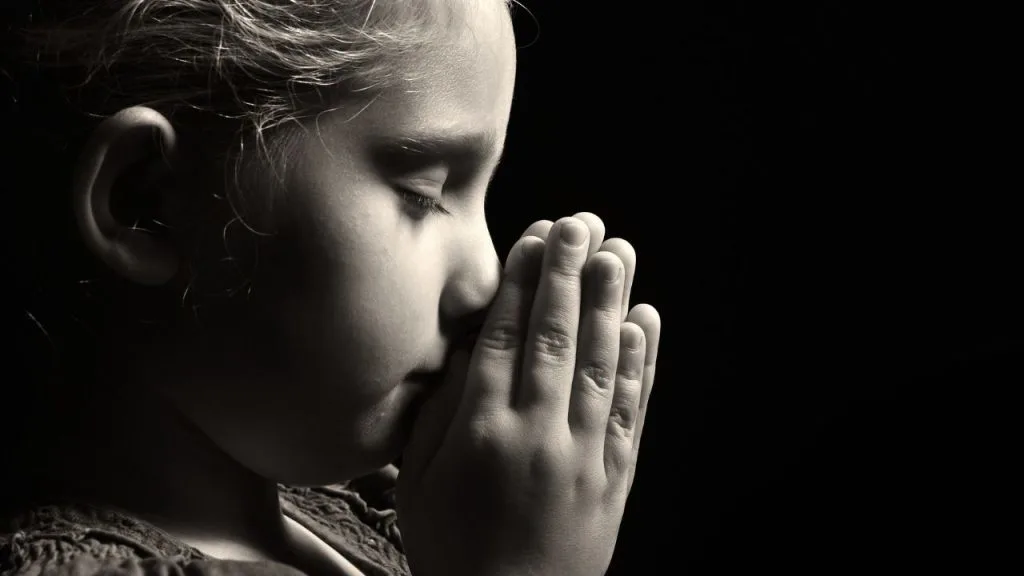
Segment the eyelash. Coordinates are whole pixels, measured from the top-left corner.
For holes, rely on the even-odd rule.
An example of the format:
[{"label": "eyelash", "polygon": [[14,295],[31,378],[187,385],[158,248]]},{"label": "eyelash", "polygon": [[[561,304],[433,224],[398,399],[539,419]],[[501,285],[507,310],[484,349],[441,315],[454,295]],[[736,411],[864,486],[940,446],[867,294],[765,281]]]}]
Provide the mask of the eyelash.
[{"label": "eyelash", "polygon": [[407,203],[416,209],[427,213],[434,214],[450,215],[450,213],[438,200],[419,193],[404,189],[399,189],[399,192]]}]

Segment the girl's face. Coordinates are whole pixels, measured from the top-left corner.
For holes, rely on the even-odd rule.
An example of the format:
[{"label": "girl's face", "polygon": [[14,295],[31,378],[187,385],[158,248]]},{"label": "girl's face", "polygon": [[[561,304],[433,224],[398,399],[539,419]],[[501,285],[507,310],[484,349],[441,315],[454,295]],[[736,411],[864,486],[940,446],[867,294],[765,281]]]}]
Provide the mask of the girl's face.
[{"label": "girl's face", "polygon": [[[280,482],[318,484],[352,477],[392,462],[401,454],[417,406],[432,389],[420,374],[440,370],[453,346],[478,324],[498,285],[501,267],[485,222],[484,198],[504,143],[515,78],[516,56],[510,16],[500,3],[477,3],[467,30],[450,45],[409,55],[403,63],[403,83],[383,93],[367,107],[349,107],[322,115],[299,144],[272,213],[277,233],[262,250],[243,313],[205,328],[210,344],[186,363],[194,367],[184,382],[176,379],[166,387],[182,411],[226,452],[256,473]],[[447,214],[422,207],[437,201]]]}]

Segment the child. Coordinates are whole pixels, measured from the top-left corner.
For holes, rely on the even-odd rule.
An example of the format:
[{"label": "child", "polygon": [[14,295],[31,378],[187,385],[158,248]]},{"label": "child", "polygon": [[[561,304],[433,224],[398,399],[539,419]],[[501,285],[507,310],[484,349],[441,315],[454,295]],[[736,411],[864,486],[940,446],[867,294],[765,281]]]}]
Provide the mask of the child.
[{"label": "child", "polygon": [[[47,446],[32,480],[34,505],[10,514],[0,529],[0,572],[7,574],[261,573],[467,575],[597,575],[607,570],[633,474],[654,368],[661,321],[651,306],[628,308],[635,258],[628,242],[604,238],[603,223],[590,213],[531,225],[501,266],[488,234],[483,198],[502,151],[515,79],[516,57],[509,6],[501,0],[40,0],[21,48],[74,90],[71,104],[86,115],[72,173],[54,195],[70,189],[75,239],[102,271],[90,279],[85,336],[56,335],[55,324],[28,311],[32,323],[62,350],[58,398],[73,398],[72,409],[49,418],[64,440]],[[39,104],[39,131],[59,112]]]}]

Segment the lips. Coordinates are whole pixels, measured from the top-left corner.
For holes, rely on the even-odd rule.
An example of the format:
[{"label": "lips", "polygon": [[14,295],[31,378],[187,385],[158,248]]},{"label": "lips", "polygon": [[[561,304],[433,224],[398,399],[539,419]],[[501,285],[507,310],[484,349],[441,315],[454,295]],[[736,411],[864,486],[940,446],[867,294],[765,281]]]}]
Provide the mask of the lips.
[{"label": "lips", "polygon": [[432,372],[422,371],[413,372],[409,375],[408,380],[423,387],[426,390],[432,391],[438,388],[442,385],[445,374],[445,370]]},{"label": "lips", "polygon": [[437,389],[442,385],[446,375],[450,369],[452,357],[457,350],[464,349],[471,352],[475,346],[479,335],[479,331],[475,331],[464,338],[456,345],[449,349],[446,355],[443,367],[438,370],[418,370],[409,374],[408,380],[421,385],[426,389],[432,391]]}]

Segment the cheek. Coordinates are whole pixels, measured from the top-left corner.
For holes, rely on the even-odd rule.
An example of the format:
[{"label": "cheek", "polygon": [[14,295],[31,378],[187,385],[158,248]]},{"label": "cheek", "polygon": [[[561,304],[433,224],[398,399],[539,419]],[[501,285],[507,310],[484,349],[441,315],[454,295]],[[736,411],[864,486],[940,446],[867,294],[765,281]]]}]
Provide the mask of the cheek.
[{"label": "cheek", "polygon": [[438,305],[441,288],[441,266],[422,253],[423,238],[412,238],[408,233],[409,225],[389,216],[392,206],[379,206],[373,220],[357,211],[333,214],[328,218],[321,218],[293,234],[276,237],[274,248],[260,259],[265,265],[256,287],[263,315],[274,328],[273,342],[287,352],[288,369],[302,368],[322,372],[343,372],[354,380],[381,379],[389,383],[418,367],[437,334]]},{"label": "cheek", "polygon": [[227,351],[231,372],[240,376],[221,395],[231,399],[233,414],[218,413],[207,420],[212,428],[220,425],[224,446],[251,467],[272,477],[321,478],[353,471],[329,469],[331,463],[345,461],[371,470],[397,456],[415,389],[401,385],[405,376],[437,352],[439,299],[445,281],[442,250],[429,225],[416,226],[395,211],[393,205],[383,201],[362,211],[332,208],[306,218],[304,226],[290,226],[260,244],[250,295],[234,297],[219,328],[218,345]]}]

